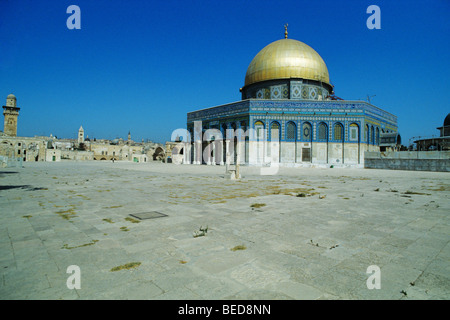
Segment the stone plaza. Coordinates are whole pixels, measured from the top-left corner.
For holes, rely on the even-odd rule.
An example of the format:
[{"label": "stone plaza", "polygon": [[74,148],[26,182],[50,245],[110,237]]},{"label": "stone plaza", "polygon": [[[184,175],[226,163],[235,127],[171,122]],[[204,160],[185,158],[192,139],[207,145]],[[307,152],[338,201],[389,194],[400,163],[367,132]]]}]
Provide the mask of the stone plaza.
[{"label": "stone plaza", "polygon": [[[261,175],[261,167],[241,166],[241,180],[231,180],[226,174],[223,166],[178,165],[155,162],[151,163],[74,161],[24,163],[22,167],[0,169],[0,299],[154,299],[175,300],[230,299],[449,299],[450,295],[450,201],[450,177],[448,173],[345,168],[280,168],[275,175]],[[68,266],[79,266],[80,289],[68,287]],[[369,266],[378,266],[380,289],[368,289]]]}]

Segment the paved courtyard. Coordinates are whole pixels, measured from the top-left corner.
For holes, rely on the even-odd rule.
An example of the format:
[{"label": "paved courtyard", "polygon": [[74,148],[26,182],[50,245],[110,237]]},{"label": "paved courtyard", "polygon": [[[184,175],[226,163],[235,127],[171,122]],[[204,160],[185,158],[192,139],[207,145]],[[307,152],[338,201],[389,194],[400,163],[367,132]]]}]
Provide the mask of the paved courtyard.
[{"label": "paved courtyard", "polygon": [[[260,175],[260,167],[241,167],[242,180],[234,181],[225,176],[225,168],[221,166],[202,166],[155,163],[142,164],[119,162],[44,162],[40,163],[24,163],[24,168],[0,168],[0,299],[296,299],[450,299],[450,173],[328,168],[281,168],[276,175]],[[77,265],[80,271],[80,289],[69,289],[67,267]],[[366,272],[369,266],[378,266],[380,289],[368,289],[367,280],[374,274]],[[141,220],[132,215],[147,213],[153,218]]]}]

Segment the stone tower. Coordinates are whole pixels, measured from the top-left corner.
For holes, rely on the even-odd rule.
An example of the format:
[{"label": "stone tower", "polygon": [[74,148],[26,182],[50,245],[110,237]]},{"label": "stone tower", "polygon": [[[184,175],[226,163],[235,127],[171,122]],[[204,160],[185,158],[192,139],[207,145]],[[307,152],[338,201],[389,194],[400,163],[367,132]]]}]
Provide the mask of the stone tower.
[{"label": "stone tower", "polygon": [[79,143],[84,143],[85,139],[84,138],[84,130],[81,125],[80,128],[78,131],[78,143],[81,144]]},{"label": "stone tower", "polygon": [[17,136],[17,121],[19,113],[20,108],[17,107],[17,101],[16,97],[12,94],[8,94],[6,101],[6,106],[3,106],[4,112],[3,111],[4,119],[4,133],[8,135],[13,137]]}]

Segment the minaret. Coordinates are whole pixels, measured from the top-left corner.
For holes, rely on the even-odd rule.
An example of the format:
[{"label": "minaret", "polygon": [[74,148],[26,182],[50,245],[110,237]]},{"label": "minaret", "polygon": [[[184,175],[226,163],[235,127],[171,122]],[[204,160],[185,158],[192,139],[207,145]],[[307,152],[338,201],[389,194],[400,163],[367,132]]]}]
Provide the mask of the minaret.
[{"label": "minaret", "polygon": [[19,113],[20,108],[17,107],[17,101],[16,97],[12,94],[8,94],[6,101],[6,106],[3,106],[4,112],[3,111],[4,119],[4,133],[8,135],[13,137],[17,136],[17,121]]},{"label": "minaret", "polygon": [[81,125],[80,128],[78,131],[78,143],[81,144],[79,143],[84,143],[85,139],[84,138],[84,130]]}]

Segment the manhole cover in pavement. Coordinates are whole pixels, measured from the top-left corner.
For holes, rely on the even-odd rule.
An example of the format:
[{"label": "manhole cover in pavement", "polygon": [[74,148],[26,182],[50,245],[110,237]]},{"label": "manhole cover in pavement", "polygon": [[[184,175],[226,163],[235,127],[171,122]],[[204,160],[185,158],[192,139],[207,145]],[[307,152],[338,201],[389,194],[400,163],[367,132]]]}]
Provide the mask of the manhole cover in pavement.
[{"label": "manhole cover in pavement", "polygon": [[162,217],[166,217],[168,215],[155,211],[150,211],[152,212],[148,212],[140,213],[130,214],[130,216],[134,217],[141,220],[158,218]]}]

